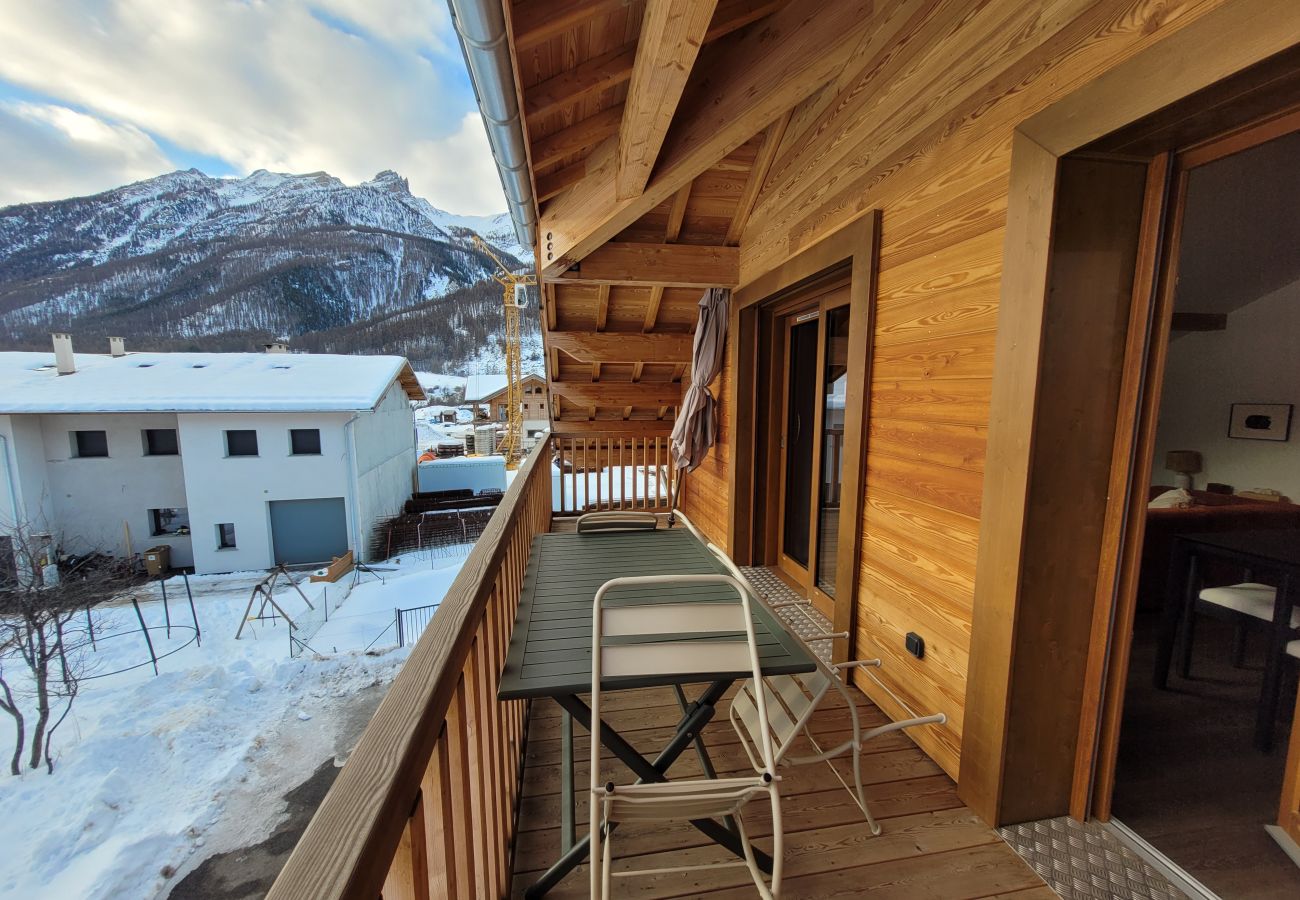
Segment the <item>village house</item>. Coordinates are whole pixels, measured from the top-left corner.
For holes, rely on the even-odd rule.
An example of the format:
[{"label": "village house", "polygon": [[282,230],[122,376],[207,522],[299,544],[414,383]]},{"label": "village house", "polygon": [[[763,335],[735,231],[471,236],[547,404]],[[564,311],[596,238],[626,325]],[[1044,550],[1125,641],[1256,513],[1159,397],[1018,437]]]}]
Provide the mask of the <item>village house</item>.
[{"label": "village house", "polygon": [[[478,415],[485,416],[489,421],[503,423],[507,420],[508,394],[507,376],[503,373],[491,373],[467,377],[464,403],[472,407]],[[527,440],[533,440],[551,424],[547,410],[547,392],[545,380],[539,376],[531,373],[524,376],[522,387],[523,436]]]},{"label": "village house", "polygon": [[111,354],[73,353],[69,337],[55,335],[55,353],[0,352],[0,532],[18,526],[58,536],[66,553],[102,552],[120,556],[160,545],[169,546],[172,566],[193,566],[197,573],[265,569],[275,565],[323,563],[350,550],[363,557],[371,522],[399,511],[411,493],[415,456],[410,401],[425,398],[405,358],[283,353],[125,353],[116,339]]}]

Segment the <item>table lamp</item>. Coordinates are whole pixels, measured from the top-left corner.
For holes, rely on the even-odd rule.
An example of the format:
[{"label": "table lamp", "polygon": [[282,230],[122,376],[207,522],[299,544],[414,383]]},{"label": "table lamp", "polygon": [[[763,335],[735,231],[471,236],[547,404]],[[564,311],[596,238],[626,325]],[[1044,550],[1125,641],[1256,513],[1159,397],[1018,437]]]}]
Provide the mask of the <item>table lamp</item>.
[{"label": "table lamp", "polygon": [[1199,451],[1189,450],[1172,450],[1167,452],[1165,462],[1165,469],[1177,473],[1176,486],[1185,490],[1192,490],[1192,475],[1202,471],[1202,458]]}]

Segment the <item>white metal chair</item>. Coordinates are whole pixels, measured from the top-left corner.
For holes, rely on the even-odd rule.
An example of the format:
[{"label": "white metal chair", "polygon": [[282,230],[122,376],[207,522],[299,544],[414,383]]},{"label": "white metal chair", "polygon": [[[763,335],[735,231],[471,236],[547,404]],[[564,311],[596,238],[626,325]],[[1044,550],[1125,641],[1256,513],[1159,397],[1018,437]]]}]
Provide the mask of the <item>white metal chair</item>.
[{"label": "white metal chair", "polygon": [[[863,731],[853,697],[839,674],[854,668],[875,668],[881,665],[880,659],[858,660],[829,665],[813,650],[811,654],[818,662],[817,671],[808,674],[769,676],[744,682],[731,704],[730,718],[751,761],[755,763],[750,736],[762,730],[769,732],[775,744],[775,761],[777,765],[799,766],[825,762],[856,801],[867,821],[873,835],[880,834],[881,828],[872,815],[866,801],[861,772],[862,753],[867,742],[884,734],[920,725],[946,723],[945,714],[911,717]],[[832,690],[838,692],[848,706],[852,727],[852,736],[834,747],[822,748],[809,729],[813,715]],[[736,580],[744,584],[755,597],[762,597],[724,552],[710,543],[709,548]],[[851,753],[855,786],[851,789],[830,760]],[[804,735],[815,752],[810,755],[792,755],[800,734]],[[905,703],[870,673],[866,673],[904,709],[910,711]],[[828,634],[815,637],[812,641],[834,640],[844,635]],[[759,723],[766,721],[768,727],[760,730]],[[763,690],[756,689],[761,682]]]},{"label": "white metal chair", "polygon": [[658,525],[658,519],[653,513],[630,511],[600,511],[587,513],[578,517],[576,528],[578,533],[602,531],[622,531],[655,530]]},{"label": "white metal chair", "polygon": [[[705,575],[664,575],[617,578],[602,584],[594,599],[593,620],[590,768],[590,831],[591,897],[609,898],[612,877],[745,865],[764,900],[776,898],[780,889],[783,843],[780,803],[770,729],[760,729],[751,736],[758,753],[751,756],[757,776],[627,784],[601,783],[601,746],[598,737],[603,679],[612,677],[647,678],[696,673],[702,670],[749,672],[755,681],[761,677],[751,609],[751,593],[745,583],[725,574]],[[742,860],[688,867],[612,872],[613,828],[620,823],[733,817],[746,857]],[[605,605],[608,593],[626,588],[649,588],[659,591],[698,585],[721,585],[735,589],[737,600],[684,601],[672,602],[661,600]],[[770,801],[773,827],[773,869],[769,885],[757,863],[741,815],[742,806],[765,797]],[[759,722],[767,719],[767,698],[761,696],[754,700]],[[745,641],[735,640],[736,633],[744,633]]]}]

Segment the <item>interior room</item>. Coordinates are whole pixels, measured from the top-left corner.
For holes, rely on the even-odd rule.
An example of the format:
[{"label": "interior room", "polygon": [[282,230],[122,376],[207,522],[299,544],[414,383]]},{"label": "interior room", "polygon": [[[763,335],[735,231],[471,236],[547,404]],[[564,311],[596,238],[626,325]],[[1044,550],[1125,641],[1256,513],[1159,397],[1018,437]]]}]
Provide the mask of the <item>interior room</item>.
[{"label": "interior room", "polygon": [[1113,803],[1113,816],[1211,891],[1225,897],[1300,897],[1300,865],[1266,827],[1278,821],[1300,665],[1295,593],[1281,592],[1288,570],[1268,564],[1268,554],[1294,557],[1300,534],[1300,443],[1292,417],[1300,396],[1300,235],[1293,226],[1300,199],[1300,133],[1293,132],[1186,170],[1185,192],[1168,226],[1177,235],[1173,319],[1162,384],[1131,653]]}]

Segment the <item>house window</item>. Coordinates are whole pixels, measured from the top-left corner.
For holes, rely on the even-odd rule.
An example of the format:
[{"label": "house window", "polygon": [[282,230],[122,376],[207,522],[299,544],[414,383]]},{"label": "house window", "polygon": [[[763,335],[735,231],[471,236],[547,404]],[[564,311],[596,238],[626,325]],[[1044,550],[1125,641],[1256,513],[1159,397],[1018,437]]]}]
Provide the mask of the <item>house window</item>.
[{"label": "house window", "polygon": [[232,457],[239,456],[258,456],[257,430],[226,430],[225,435],[227,455]]},{"label": "house window", "polygon": [[171,455],[179,455],[177,432],[175,429],[146,429],[142,432],[144,436],[145,454],[150,456]]},{"label": "house window", "polygon": [[152,536],[171,535],[186,535],[190,533],[188,513],[187,508],[161,508],[149,510]]},{"label": "house window", "polygon": [[106,431],[100,430],[79,430],[72,432],[74,455],[79,458],[108,457],[108,451]]},{"label": "house window", "polygon": [[321,455],[320,429],[290,429],[291,455]]},{"label": "house window", "polygon": [[232,549],[236,548],[236,544],[235,527],[233,523],[221,523],[216,526],[218,549]]}]

